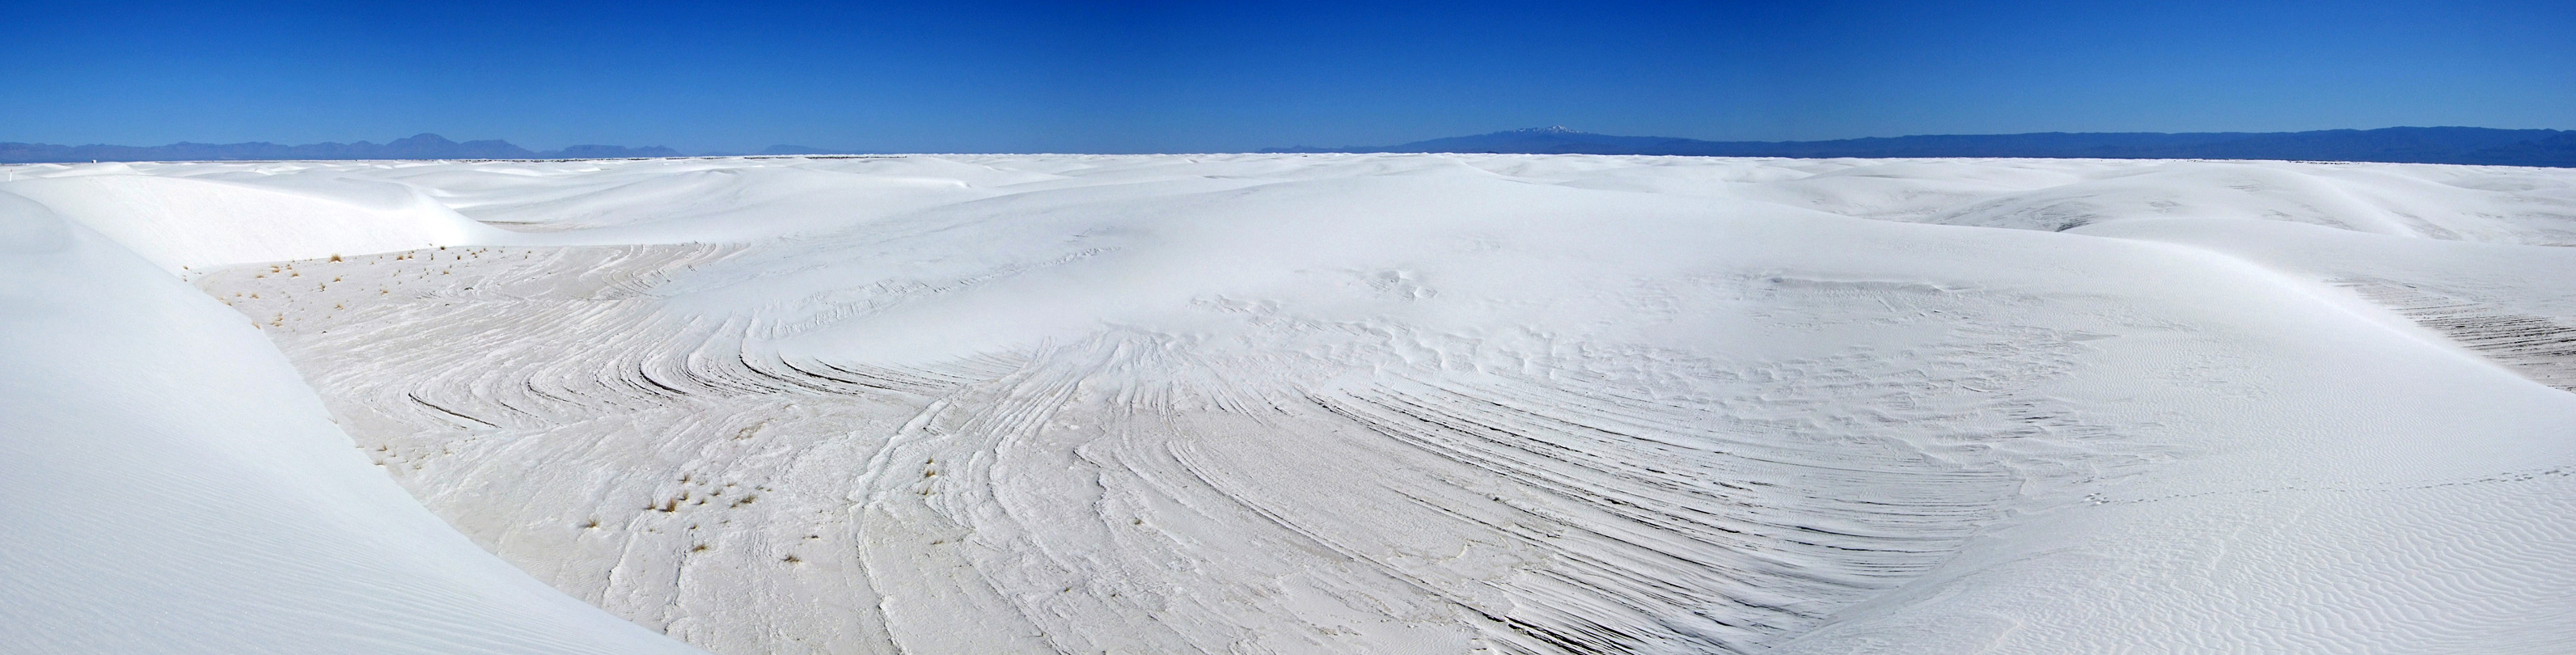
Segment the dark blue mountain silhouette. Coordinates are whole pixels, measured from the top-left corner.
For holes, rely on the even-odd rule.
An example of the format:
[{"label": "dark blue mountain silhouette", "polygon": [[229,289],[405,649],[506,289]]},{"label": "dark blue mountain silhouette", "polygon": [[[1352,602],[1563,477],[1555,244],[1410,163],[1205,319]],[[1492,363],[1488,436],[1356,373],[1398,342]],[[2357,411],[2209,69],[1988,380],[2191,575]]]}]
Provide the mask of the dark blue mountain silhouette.
[{"label": "dark blue mountain silhouette", "polygon": [[[2044,133],[1993,135],[1934,135],[1795,142],[1711,141],[1684,138],[1604,135],[1553,126],[1429,140],[1390,146],[1268,148],[1262,152],[1417,152],[1670,155],[1820,158],[1981,157],[2266,159],[2576,167],[2576,131],[2432,127],[2268,133]],[[340,160],[379,159],[558,159],[676,157],[684,154],[662,146],[577,145],[550,151],[533,151],[499,140],[452,141],[432,133],[376,144],[368,142],[288,145],[260,142],[225,144],[178,143],[156,147],[0,143],[0,163],[111,161]],[[823,154],[830,150],[779,144],[757,154]]]},{"label": "dark blue mountain silhouette", "polygon": [[2039,133],[1996,135],[1934,135],[1796,142],[1710,141],[1681,138],[1601,135],[1556,126],[1427,140],[1392,146],[1328,148],[1305,147],[1270,149],[1263,152],[1418,152],[1664,155],[1822,158],[1987,157],[2262,159],[2576,167],[2576,131],[2495,129],[2460,127],[2423,127],[2271,133]]}]

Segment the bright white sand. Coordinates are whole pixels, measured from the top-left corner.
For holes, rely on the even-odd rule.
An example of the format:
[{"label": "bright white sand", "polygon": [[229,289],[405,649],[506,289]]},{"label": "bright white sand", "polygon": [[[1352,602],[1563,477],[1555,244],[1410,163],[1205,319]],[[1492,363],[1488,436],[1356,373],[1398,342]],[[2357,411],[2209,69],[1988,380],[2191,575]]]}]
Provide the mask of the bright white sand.
[{"label": "bright white sand", "polygon": [[0,642],[44,653],[116,652],[647,652],[628,619],[716,653],[1301,652],[2291,652],[2558,653],[2576,645],[2576,326],[2576,171],[2422,165],[2060,160],[1775,160],[1582,156],[1215,155],[18,166],[0,196],[8,319],[0,503]]}]

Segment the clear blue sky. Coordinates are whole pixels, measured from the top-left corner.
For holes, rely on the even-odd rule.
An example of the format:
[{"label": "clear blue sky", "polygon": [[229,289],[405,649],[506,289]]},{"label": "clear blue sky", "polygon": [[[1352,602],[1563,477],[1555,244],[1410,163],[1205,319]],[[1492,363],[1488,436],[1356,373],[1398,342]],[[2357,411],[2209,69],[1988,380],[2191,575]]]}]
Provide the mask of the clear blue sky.
[{"label": "clear blue sky", "polygon": [[702,3],[240,2],[184,4],[6,0],[0,25],[0,142],[97,143],[383,141],[422,132],[548,148],[578,143],[670,146],[689,152],[756,149],[777,142],[872,151],[1091,152],[1235,151],[1287,145],[1373,145],[1558,123],[1600,133],[1757,140],[2051,131],[2273,131],[2425,125],[2576,129],[2576,2],[2125,2],[2003,3],[1837,2],[1597,4],[1189,3]]}]

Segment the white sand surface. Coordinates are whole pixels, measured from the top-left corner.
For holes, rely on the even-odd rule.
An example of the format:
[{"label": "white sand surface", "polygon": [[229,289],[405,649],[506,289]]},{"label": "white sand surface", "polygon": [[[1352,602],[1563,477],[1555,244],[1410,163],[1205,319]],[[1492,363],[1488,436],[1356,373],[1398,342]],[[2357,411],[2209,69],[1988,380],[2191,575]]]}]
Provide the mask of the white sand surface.
[{"label": "white sand surface", "polygon": [[[2424,165],[2102,160],[1821,160],[1499,155],[1162,155],[696,159],[550,162],[181,163],[17,166],[0,202],[32,247],[7,254],[11,341],[0,575],[45,592],[0,597],[0,639],[65,653],[165,651],[209,633],[284,652],[392,642],[427,652],[703,649],[717,653],[2210,653],[2564,653],[2576,648],[2576,170]],[[290,617],[315,628],[261,643],[242,625]],[[212,596],[240,587],[269,599],[228,605]],[[345,585],[374,585],[376,603],[345,602]],[[267,553],[181,566],[230,547]]]}]

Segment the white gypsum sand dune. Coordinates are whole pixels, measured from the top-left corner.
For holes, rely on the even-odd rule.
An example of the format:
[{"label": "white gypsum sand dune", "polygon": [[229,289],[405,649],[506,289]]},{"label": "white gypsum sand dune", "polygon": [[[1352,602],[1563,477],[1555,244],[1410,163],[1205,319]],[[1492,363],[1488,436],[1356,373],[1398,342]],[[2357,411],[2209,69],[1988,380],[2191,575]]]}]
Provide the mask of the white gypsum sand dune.
[{"label": "white gypsum sand dune", "polygon": [[525,653],[684,653],[699,652],[588,607],[475,548],[354,454],[296,371],[237,315],[96,233],[19,196],[0,192],[0,319],[9,338],[1,340],[0,449],[0,529],[0,653]]},{"label": "white gypsum sand dune", "polygon": [[172,268],[264,330],[363,454],[468,539],[571,596],[715,653],[1274,652],[2566,652],[2576,641],[2576,354],[2576,170],[2411,165],[2061,160],[1797,160],[1570,156],[1034,156],[23,166],[3,184]]}]

